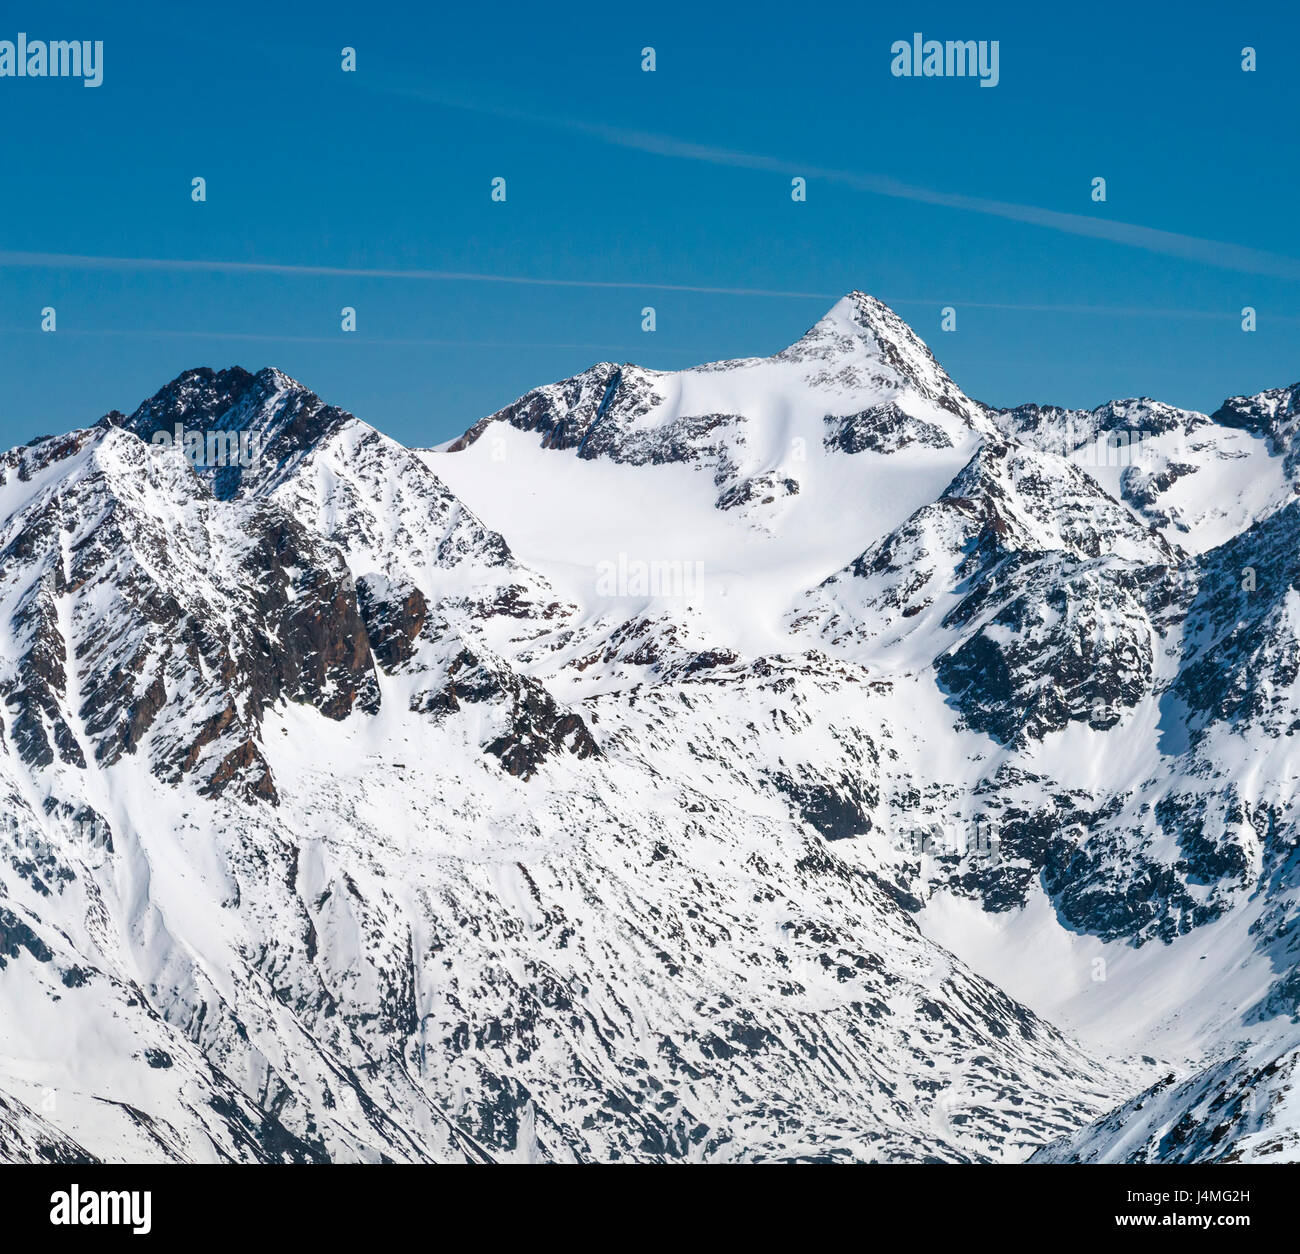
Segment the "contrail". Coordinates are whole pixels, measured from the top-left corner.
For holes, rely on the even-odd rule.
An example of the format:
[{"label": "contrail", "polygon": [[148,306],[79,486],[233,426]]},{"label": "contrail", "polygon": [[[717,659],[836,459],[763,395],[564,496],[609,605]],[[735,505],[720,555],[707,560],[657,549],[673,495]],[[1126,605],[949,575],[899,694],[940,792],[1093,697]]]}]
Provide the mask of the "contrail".
[{"label": "contrail", "polygon": [[1228,270],[1293,280],[1300,279],[1300,259],[1259,249],[1114,220],[1040,208],[1035,206],[937,190],[906,183],[888,176],[814,166],[753,153],[692,142],[660,134],[573,119],[539,115],[516,109],[480,106],[446,98],[421,90],[379,87],[383,92],[438,105],[578,133],[606,143],[665,157],[833,182],[877,195],[971,212],[1020,222],[1078,236],[1099,239]]},{"label": "contrail", "polygon": [[[230,331],[216,331],[116,327],[60,329],[59,336],[204,339],[233,340],[272,343],[313,343],[470,349],[580,350],[594,352],[633,352],[646,348],[644,344],[637,345],[601,343],[458,340],[418,337],[383,337],[333,334],[329,336]],[[46,334],[34,327],[0,327],[0,334]],[[692,353],[694,350],[654,345],[656,353]]]},{"label": "contrail", "polygon": [[[709,286],[618,280],[583,280],[436,270],[304,265],[285,263],[225,261],[220,259],[138,258],[42,252],[0,251],[0,268],[99,269],[186,272],[272,274],[283,276],[363,278],[433,282],[478,282],[549,287],[663,291],[702,294],[810,300],[832,302],[840,298],[844,292],[812,292],[777,289]],[[941,307],[950,304],[959,308],[1127,317],[1154,317],[1216,319],[1237,316],[1235,308],[1218,311],[1069,304],[973,301],[947,296],[941,298],[890,298],[886,303],[899,306]],[[1297,319],[1270,315],[1270,321],[1292,322]],[[598,347],[583,345],[555,345],[546,347]]]},{"label": "contrail", "polygon": [[29,268],[123,269],[246,274],[261,274],[433,281],[442,282],[474,282],[589,289],[645,290],[705,294],[793,298],[823,301],[836,299],[844,293],[824,293],[771,289],[625,281],[569,279],[440,270],[332,266],[169,258],[136,258],[41,252],[0,251],[0,267]]}]

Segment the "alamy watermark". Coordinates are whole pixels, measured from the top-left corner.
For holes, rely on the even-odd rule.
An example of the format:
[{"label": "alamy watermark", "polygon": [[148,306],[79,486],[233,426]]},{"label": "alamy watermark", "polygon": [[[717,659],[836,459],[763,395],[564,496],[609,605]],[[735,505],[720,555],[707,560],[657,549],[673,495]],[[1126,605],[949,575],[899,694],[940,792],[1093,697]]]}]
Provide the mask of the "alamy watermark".
[{"label": "alamy watermark", "polygon": [[911,857],[952,858],[972,857],[994,863],[999,862],[1000,838],[990,823],[979,820],[971,824],[941,824],[936,821],[924,826],[893,832],[889,838],[889,844],[899,852]]},{"label": "alamy watermark", "polygon": [[49,1221],[52,1226],[72,1225],[129,1227],[134,1235],[146,1235],[152,1232],[152,1193],[148,1191],[83,1190],[75,1183],[67,1190],[57,1190],[50,1195],[51,1207]]},{"label": "alamy watermark", "polygon": [[59,77],[82,78],[85,87],[99,87],[103,80],[103,41],[77,40],[28,40],[27,35],[21,31],[15,40],[0,40],[0,77],[34,78]]},{"label": "alamy watermark", "polygon": [[1126,466],[1134,464],[1138,460],[1142,444],[1155,433],[1140,428],[1115,430],[1106,433],[1104,439],[1088,439],[1084,431],[1076,432],[1071,421],[1067,420],[1062,436],[1062,454],[1080,464],[1088,466]]},{"label": "alamy watermark", "polygon": [[700,594],[704,587],[703,562],[687,560],[649,560],[633,559],[621,552],[616,559],[597,562],[596,596],[605,597],[686,597]]},{"label": "alamy watermark", "polygon": [[248,468],[255,464],[262,454],[264,441],[261,433],[254,431],[211,430],[207,431],[188,430],[178,422],[172,433],[164,429],[154,433],[151,441],[154,446],[169,448],[180,448],[195,468],[237,466]]},{"label": "alamy watermark", "polygon": [[98,867],[105,864],[113,849],[110,829],[104,820],[71,820],[57,823],[59,837],[57,843],[42,833],[32,829],[11,829],[0,833],[0,849],[6,849],[10,857],[46,860],[56,859],[60,849],[75,853],[82,862],[91,867]]},{"label": "alamy watermark", "polygon": [[897,40],[891,46],[891,73],[896,77],[979,77],[981,87],[995,87],[1000,80],[999,57],[999,41],[952,40],[944,41],[923,39],[921,32],[915,32],[910,40]]}]

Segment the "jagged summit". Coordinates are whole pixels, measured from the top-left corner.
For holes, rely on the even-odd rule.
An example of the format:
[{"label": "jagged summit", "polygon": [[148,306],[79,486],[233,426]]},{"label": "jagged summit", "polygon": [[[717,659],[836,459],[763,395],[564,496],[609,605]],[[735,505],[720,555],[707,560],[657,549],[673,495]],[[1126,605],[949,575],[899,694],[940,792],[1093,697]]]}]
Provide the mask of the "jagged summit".
[{"label": "jagged summit", "polygon": [[800,339],[776,356],[776,360],[804,363],[818,363],[829,369],[842,362],[856,380],[875,382],[877,386],[911,390],[955,414],[971,415],[977,407],[966,397],[935,359],[933,353],[907,322],[882,301],[856,289],[842,298]]},{"label": "jagged summit", "polygon": [[268,366],[252,373],[237,365],[219,371],[205,366],[186,370],[141,404],[129,417],[112,412],[102,422],[128,430],[150,444],[165,438],[175,441],[178,430],[197,433],[205,440],[213,433],[229,433],[243,440],[222,444],[218,457],[205,456],[194,467],[219,498],[230,498],[264,480],[276,469],[306,454],[355,418],[346,411],[326,404],[318,395],[277,368]]},{"label": "jagged summit", "polygon": [[900,352],[910,352],[925,356],[929,351],[914,330],[894,310],[874,296],[854,289],[841,298],[797,341],[777,356],[782,358],[816,354],[829,335],[845,334],[873,345],[886,356]]},{"label": "jagged summit", "polygon": [[262,399],[278,390],[293,388],[308,391],[275,368],[267,367],[253,374],[237,364],[218,370],[208,367],[198,367],[185,370],[140,404],[131,415],[114,424],[126,427],[147,440],[157,430],[177,421],[213,420],[228,415],[248,416],[252,412],[241,408],[250,397]]},{"label": "jagged summit", "polygon": [[1265,438],[1274,451],[1285,452],[1287,469],[1293,474],[1300,461],[1300,449],[1297,445],[1297,435],[1300,431],[1300,381],[1287,387],[1269,389],[1256,394],[1231,397],[1212,415],[1212,420],[1225,426],[1242,429]]}]

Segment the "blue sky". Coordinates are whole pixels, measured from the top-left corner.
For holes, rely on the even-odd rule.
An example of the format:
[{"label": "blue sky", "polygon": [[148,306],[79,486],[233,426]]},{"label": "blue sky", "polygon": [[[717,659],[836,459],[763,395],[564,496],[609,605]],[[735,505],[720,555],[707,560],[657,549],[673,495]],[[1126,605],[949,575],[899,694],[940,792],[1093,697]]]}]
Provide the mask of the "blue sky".
[{"label": "blue sky", "polygon": [[[1300,17],[1282,3],[1164,6],[957,5],[582,3],[563,5],[408,6],[226,3],[202,16],[195,5],[18,4],[6,6],[0,39],[103,39],[104,85],[0,77],[0,272],[0,446],[91,422],[109,408],[129,409],[189,365],[275,365],[408,444],[440,442],[532,387],[609,358],[664,368],[775,351],[796,338],[844,291],[861,287],[896,307],[969,395],[996,405],[1032,400],[1084,406],[1139,393],[1206,410],[1226,396],[1300,380],[1300,157],[1294,89]],[[999,40],[1000,82],[892,77],[890,44],[917,31],[929,38]],[[339,331],[342,306],[358,309],[357,333]],[[807,202],[791,201],[790,177],[808,177]],[[939,331],[942,306],[957,308],[957,332]],[[1258,309],[1259,330],[1242,333],[1242,306]],[[57,309],[57,331],[39,332],[42,307]],[[208,202],[191,202],[192,177],[207,179]],[[357,48],[357,72],[340,71],[343,46]],[[1241,71],[1244,45],[1257,48],[1258,71]],[[1107,203],[1091,201],[1093,177],[1107,178]],[[657,331],[641,331],[642,306],[656,307]],[[489,200],[495,176],[508,180],[505,204]],[[657,71],[640,70],[645,45],[656,48]]]}]

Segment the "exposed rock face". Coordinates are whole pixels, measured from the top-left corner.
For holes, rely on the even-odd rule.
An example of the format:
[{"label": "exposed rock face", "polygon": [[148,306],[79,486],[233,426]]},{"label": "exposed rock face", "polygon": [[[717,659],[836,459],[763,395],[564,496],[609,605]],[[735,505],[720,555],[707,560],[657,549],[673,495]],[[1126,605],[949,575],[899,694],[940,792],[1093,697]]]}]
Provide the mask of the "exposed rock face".
[{"label": "exposed rock face", "polygon": [[773,475],[764,475],[747,479],[729,488],[720,495],[716,503],[718,509],[727,510],[754,505],[768,506],[781,498],[797,495],[799,491],[798,481],[792,478]]},{"label": "exposed rock face", "polygon": [[866,451],[886,454],[895,452],[913,443],[927,444],[936,447],[945,447],[951,443],[941,427],[912,417],[892,401],[855,414],[840,416],[827,415],[825,420],[828,430],[823,442],[852,455]]},{"label": "exposed rock face", "polygon": [[1287,387],[1270,389],[1253,396],[1230,397],[1212,416],[1212,421],[1226,427],[1236,427],[1264,437],[1272,450],[1285,458],[1288,471],[1293,471],[1296,464],[1296,437],[1300,424],[1300,382]]},{"label": "exposed rock face", "polygon": [[484,745],[485,751],[499,759],[509,774],[528,780],[551,754],[565,750],[580,759],[599,755],[599,748],[581,717],[560,707],[539,682],[515,672],[498,658],[483,658],[463,647],[447,665],[441,686],[423,691],[414,699],[411,707],[423,713],[444,714],[459,711],[465,706],[496,705],[503,707],[504,721],[499,732]]},{"label": "exposed rock face", "polygon": [[173,782],[192,773],[216,793],[236,782],[254,796],[274,798],[274,782],[257,742],[257,726],[266,707],[284,698],[312,705],[330,719],[376,708],[378,692],[351,576],[339,553],[269,502],[217,501],[180,460],[109,426],[50,468],[64,471],[57,491],[38,495],[29,508],[6,520],[6,586],[12,590],[18,652],[1,684],[12,712],[16,747],[27,765],[113,766],[126,754],[145,753],[158,777]]},{"label": "exposed rock face", "polygon": [[413,585],[395,583],[384,575],[376,573],[362,578],[357,583],[359,606],[373,653],[381,666],[388,671],[396,671],[415,656],[417,642],[429,618],[429,603],[423,593]]},{"label": "exposed rock face", "polygon": [[0,1144],[3,1148],[5,1161],[41,1164],[85,1165],[97,1162],[96,1158],[53,1126],[41,1116],[16,1099],[0,1094]]},{"label": "exposed rock face", "polygon": [[[784,353],[667,373],[608,363],[527,394],[440,451],[409,451],[275,370],[189,370],[134,412],[0,455],[0,1158],[20,1160],[928,1160],[1296,1158],[1300,1118],[1288,1094],[1300,1041],[1300,894],[1294,738],[1300,727],[1300,509],[1292,485],[1297,387],[1232,400],[1210,417],[1141,398],[1076,412],[1037,404],[993,412],[966,397],[911,330],[878,300],[853,292]],[[177,429],[230,434],[249,460],[199,466],[154,436]]]},{"label": "exposed rock face", "polygon": [[[1041,738],[1077,720],[1101,730],[1113,726],[1150,691],[1154,663],[1149,620],[1143,610],[1143,595],[1150,572],[1095,564],[1048,561],[1013,582],[1021,586],[1008,598],[1005,587],[991,616],[979,613],[979,626],[950,651],[936,659],[936,675],[971,725],[1002,743]],[[963,606],[968,619],[986,606]]]},{"label": "exposed rock face", "polygon": [[1067,1162],[1191,1163],[1202,1162],[1293,1161],[1297,1150],[1297,1136],[1290,1107],[1300,1053],[1294,1050],[1270,1058],[1257,1052],[1240,1059],[1220,1061],[1183,1080],[1171,1073],[1099,1121],[1034,1155],[1034,1162]]},{"label": "exposed rock face", "polygon": [[[577,449],[581,455],[591,457],[605,453],[619,459],[626,455],[616,433],[631,421],[646,414],[663,400],[653,389],[653,372],[602,362],[573,379],[537,389],[496,414],[482,420],[449,447],[455,452],[469,446],[499,421],[521,430],[542,434],[544,447],[555,449]],[[611,420],[597,442],[588,447],[588,440],[607,417]],[[707,430],[713,423],[686,421],[686,430]]]}]

